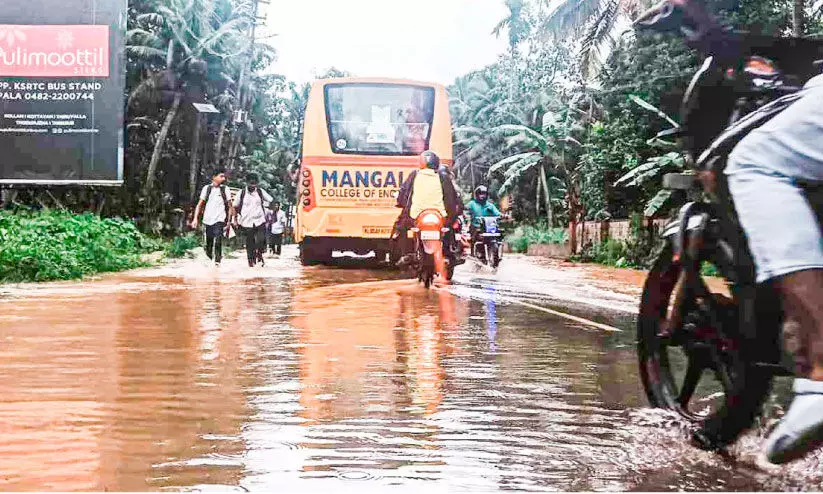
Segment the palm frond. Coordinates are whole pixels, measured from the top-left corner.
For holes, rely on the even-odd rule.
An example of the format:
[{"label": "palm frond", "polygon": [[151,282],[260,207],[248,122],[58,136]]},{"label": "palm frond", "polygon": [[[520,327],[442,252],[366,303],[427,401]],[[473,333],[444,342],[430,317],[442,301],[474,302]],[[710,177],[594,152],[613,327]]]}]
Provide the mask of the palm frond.
[{"label": "palm frond", "polygon": [[682,170],[685,166],[685,162],[683,156],[676,152],[671,152],[664,155],[651,158],[646,162],[630,171],[615,182],[615,186],[638,186],[649,180],[659,176],[665,171],[672,170]]},{"label": "palm frond", "polygon": [[149,117],[143,116],[134,118],[128,123],[127,128],[132,129],[141,127],[146,128],[154,132],[159,131],[160,129],[160,124],[155,120]]},{"label": "palm frond", "polygon": [[506,168],[513,164],[523,160],[534,160],[539,161],[541,157],[539,153],[535,152],[527,152],[514,155],[503,159],[491,165],[488,171],[489,175],[495,174],[503,168]]},{"label": "palm frond", "polygon": [[492,133],[500,135],[511,135],[522,134],[530,136],[541,147],[545,147],[546,142],[546,138],[538,132],[524,125],[504,124],[492,129]]},{"label": "palm frond", "polygon": [[608,43],[613,42],[613,38],[612,34],[620,11],[620,0],[605,0],[605,3],[600,10],[589,23],[581,43],[581,49],[578,57],[582,76],[587,78],[599,69],[603,61],[601,56],[604,46]]},{"label": "palm frond", "polygon": [[550,12],[548,17],[542,27],[544,32],[554,37],[563,37],[568,35],[574,31],[581,29],[587,24],[591,17],[595,15],[600,11],[602,0],[565,0],[560,3]]},{"label": "palm frond", "polygon": [[664,119],[669,123],[675,128],[679,128],[679,124],[661,110],[653,105],[647,102],[641,98],[635,95],[629,95],[629,99],[636,104],[641,107],[655,114]]},{"label": "palm frond", "polygon": [[673,191],[668,189],[662,189],[648,202],[645,208],[644,213],[645,217],[650,217],[656,214],[665,204],[672,195]]},{"label": "palm frond", "polygon": [[506,174],[507,178],[501,187],[499,193],[502,195],[509,193],[521,180],[526,171],[527,171],[534,167],[539,161],[539,160],[524,160],[509,169]]},{"label": "palm frond", "polygon": [[150,46],[158,48],[165,46],[165,40],[155,33],[141,28],[134,28],[126,31],[126,45],[141,45]]},{"label": "palm frond", "polygon": [[166,51],[164,50],[148,46],[140,45],[126,45],[126,53],[142,60],[158,59],[164,61],[166,58]]},{"label": "palm frond", "polygon": [[149,13],[141,14],[136,17],[138,22],[144,25],[149,25],[157,27],[161,27],[165,25],[165,19],[160,13],[154,12]]}]

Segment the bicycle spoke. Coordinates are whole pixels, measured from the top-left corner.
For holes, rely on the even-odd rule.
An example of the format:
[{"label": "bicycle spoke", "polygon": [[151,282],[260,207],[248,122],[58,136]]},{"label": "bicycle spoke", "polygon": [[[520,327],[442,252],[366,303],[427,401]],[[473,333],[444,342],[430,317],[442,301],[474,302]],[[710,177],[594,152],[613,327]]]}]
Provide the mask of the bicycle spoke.
[{"label": "bicycle spoke", "polygon": [[697,361],[695,357],[690,357],[684,380],[678,399],[678,403],[685,408],[691,399],[703,374],[705,367]]}]

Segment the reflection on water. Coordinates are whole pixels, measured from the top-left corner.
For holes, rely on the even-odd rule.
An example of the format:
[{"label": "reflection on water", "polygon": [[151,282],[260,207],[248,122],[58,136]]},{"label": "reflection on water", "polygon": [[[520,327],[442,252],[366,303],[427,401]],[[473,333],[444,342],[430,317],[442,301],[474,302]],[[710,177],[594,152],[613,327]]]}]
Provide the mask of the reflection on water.
[{"label": "reflection on water", "polygon": [[636,409],[644,405],[629,334],[604,334],[496,301],[496,286],[486,282],[476,297],[460,298],[445,290],[427,291],[412,281],[393,280],[373,271],[306,269],[276,265],[232,275],[209,271],[154,277],[147,273],[123,275],[97,282],[36,289],[0,302],[0,433],[0,488],[7,490],[145,490],[215,487],[255,489],[286,489],[399,485],[443,489],[690,489],[757,488],[761,480],[750,476],[740,481],[712,456],[694,452],[684,445],[677,420],[638,423]]}]

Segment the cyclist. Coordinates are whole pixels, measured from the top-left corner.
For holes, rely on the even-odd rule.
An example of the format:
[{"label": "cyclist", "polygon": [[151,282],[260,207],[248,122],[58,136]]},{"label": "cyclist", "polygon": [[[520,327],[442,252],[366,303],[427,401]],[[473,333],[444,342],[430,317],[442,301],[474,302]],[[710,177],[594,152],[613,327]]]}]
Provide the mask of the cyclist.
[{"label": "cyclist", "polygon": [[[747,237],[755,263],[758,282],[773,281],[778,288],[788,316],[799,323],[801,347],[798,359],[798,377],[794,383],[795,396],[788,411],[766,442],[763,453],[770,462],[783,463],[803,455],[823,442],[823,302],[823,236],[815,214],[804,194],[801,183],[823,182],[823,148],[818,144],[823,132],[823,75],[811,79],[806,85],[801,99],[744,138],[732,152],[725,172],[737,212]],[[739,55],[742,44],[740,39],[729,33],[716,23],[698,0],[670,0],[698,25],[690,40],[693,45],[716,56],[733,58]]]}]

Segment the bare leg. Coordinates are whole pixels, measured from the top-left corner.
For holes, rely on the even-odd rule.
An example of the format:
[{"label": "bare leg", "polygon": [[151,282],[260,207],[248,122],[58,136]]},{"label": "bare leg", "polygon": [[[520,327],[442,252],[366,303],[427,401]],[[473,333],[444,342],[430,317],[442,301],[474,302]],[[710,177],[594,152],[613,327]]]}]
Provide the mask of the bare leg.
[{"label": "bare leg", "polygon": [[823,381],[823,269],[812,269],[789,274],[780,279],[779,284],[786,310],[788,316],[798,321],[800,325],[800,356],[803,361],[800,370],[803,376],[815,381]]}]

